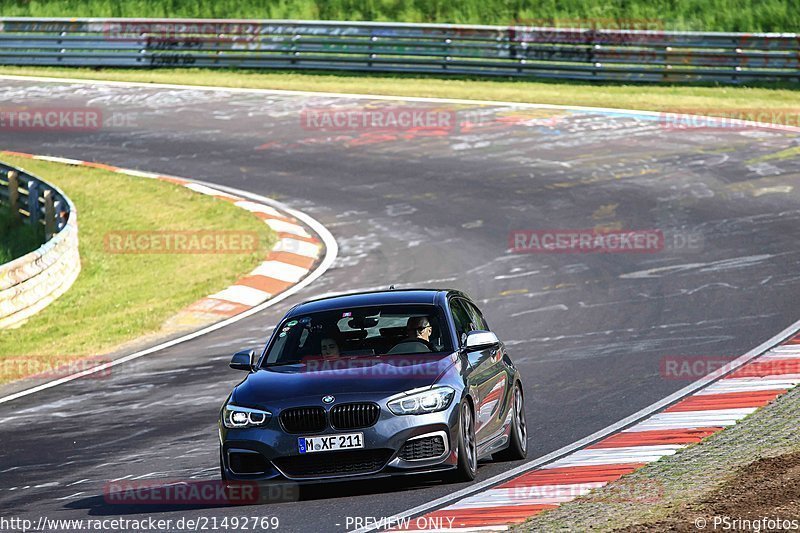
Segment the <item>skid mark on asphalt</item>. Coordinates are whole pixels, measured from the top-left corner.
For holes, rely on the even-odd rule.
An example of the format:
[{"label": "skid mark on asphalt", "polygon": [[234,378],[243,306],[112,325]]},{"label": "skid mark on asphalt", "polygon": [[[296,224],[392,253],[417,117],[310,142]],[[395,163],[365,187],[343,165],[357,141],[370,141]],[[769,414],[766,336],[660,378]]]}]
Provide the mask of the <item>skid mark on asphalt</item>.
[{"label": "skid mark on asphalt", "polygon": [[556,304],[554,305],[532,309],[511,314],[510,317],[516,317],[529,314],[550,311],[568,311],[569,309],[566,305],[562,304]]}]

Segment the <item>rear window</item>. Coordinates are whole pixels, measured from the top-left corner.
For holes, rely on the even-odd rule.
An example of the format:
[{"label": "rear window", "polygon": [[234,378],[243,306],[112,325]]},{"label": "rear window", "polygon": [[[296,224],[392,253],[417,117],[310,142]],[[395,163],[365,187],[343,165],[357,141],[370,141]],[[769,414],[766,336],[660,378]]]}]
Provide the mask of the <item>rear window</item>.
[{"label": "rear window", "polygon": [[451,337],[442,313],[439,307],[430,305],[388,305],[347,309],[341,309],[292,317],[281,324],[276,332],[266,357],[265,364],[283,364],[318,358],[326,359],[335,358],[401,354],[417,354],[447,352],[452,351]]}]

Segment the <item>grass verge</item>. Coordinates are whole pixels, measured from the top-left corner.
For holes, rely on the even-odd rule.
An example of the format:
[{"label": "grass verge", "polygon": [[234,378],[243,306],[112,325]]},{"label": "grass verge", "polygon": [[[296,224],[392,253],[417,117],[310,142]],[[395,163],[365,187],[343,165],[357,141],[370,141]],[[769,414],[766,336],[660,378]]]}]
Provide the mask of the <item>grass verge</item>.
[{"label": "grass verge", "polygon": [[163,83],[208,86],[369,94],[399,96],[489,100],[530,103],[619,108],[729,116],[755,110],[779,110],[785,112],[781,120],[790,121],[788,125],[799,126],[798,86],[784,85],[753,87],[735,87],[601,84],[581,82],[553,82],[497,79],[451,78],[446,79],[429,76],[327,73],[267,72],[239,70],[169,69],[147,70],[38,67],[7,67],[0,67],[0,74],[88,79],[152,83]]},{"label": "grass verge", "polygon": [[[276,239],[274,232],[251,214],[229,203],[196,193],[181,186],[155,180],[132,177],[101,170],[19,158],[0,152],[0,158],[9,164],[22,167],[61,188],[75,203],[78,211],[80,248],[82,271],[73,286],[62,296],[18,329],[0,330],[0,382],[7,382],[25,375],[38,373],[37,368],[51,369],[86,356],[99,356],[132,339],[159,331],[165,321],[190,304],[205,296],[228,286],[263,261]],[[113,253],[106,250],[105,237],[109,232],[150,231],[222,230],[255,232],[259,235],[257,249],[246,253],[165,254]]]},{"label": "grass verge", "polygon": [[33,226],[26,224],[22,224],[19,220],[12,217],[10,208],[0,205],[0,264],[6,263],[14,259],[22,256],[38,248],[44,241],[44,226]]},{"label": "grass verge", "polygon": [[[712,524],[725,517],[756,521],[764,517],[800,520],[800,441],[797,437],[797,428],[800,422],[800,386],[796,388],[732,426],[670,456],[649,464],[634,472],[589,494],[541,514],[514,528],[516,532],[539,531],[696,531],[695,523],[704,524],[708,530],[758,530],[747,526],[725,528],[723,523]],[[761,527],[765,530],[785,530],[782,528]]]},{"label": "grass verge", "polygon": [[634,29],[677,29],[731,31],[790,31],[800,25],[800,19],[793,3],[782,0],[686,0],[666,2],[654,2],[647,0],[607,0],[589,3],[584,0],[536,1],[514,1],[457,0],[448,2],[424,0],[252,0],[245,2],[230,0],[131,0],[124,2],[110,2],[106,0],[59,0],[23,1],[1,0],[3,16],[132,17],[281,18],[285,19],[360,20],[492,24],[507,25],[533,25],[556,24],[560,26],[595,24],[599,27]]}]

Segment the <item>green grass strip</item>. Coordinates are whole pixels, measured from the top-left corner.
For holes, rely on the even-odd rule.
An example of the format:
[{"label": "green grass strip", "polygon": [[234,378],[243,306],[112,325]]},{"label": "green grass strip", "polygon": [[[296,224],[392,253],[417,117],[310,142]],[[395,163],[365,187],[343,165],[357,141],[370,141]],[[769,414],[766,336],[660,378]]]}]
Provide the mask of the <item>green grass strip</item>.
[{"label": "green grass strip", "polygon": [[[4,358],[26,359],[46,365],[56,365],[84,356],[103,354],[123,343],[144,335],[158,332],[166,320],[190,304],[233,283],[264,260],[277,237],[260,219],[230,203],[196,193],[181,186],[155,180],[132,177],[101,170],[18,158],[0,152],[0,157],[6,163],[24,168],[62,189],[77,206],[82,271],[73,286],[62,296],[18,329],[0,330],[0,365]],[[207,253],[196,254],[176,253],[109,253],[104,238],[109,232],[150,231],[218,230],[257,232],[258,244],[256,251],[235,254]],[[0,381],[7,381],[26,371],[25,365],[6,365],[0,375]]]}]

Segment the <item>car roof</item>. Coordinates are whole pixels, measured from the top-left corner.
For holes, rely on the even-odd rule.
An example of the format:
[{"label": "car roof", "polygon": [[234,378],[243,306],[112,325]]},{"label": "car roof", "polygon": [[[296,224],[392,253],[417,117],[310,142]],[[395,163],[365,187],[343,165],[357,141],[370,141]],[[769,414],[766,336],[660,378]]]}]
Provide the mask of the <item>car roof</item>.
[{"label": "car roof", "polygon": [[464,295],[458,291],[450,289],[393,289],[387,290],[363,292],[326,297],[307,301],[297,305],[287,313],[287,317],[316,312],[359,307],[399,304],[438,305],[447,295],[452,294]]}]

